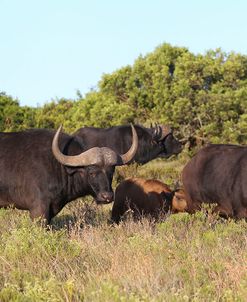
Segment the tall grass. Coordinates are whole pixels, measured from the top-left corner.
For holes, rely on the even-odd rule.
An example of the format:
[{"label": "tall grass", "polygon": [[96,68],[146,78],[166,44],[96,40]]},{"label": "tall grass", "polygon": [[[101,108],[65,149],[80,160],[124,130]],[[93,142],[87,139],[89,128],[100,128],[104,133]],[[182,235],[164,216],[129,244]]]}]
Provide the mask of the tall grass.
[{"label": "tall grass", "polygon": [[[36,223],[32,223],[27,213],[13,209],[0,210],[0,301],[101,301],[246,301],[247,293],[247,223],[243,221],[221,220],[214,215],[205,211],[199,212],[194,215],[182,214],[168,216],[164,222],[156,224],[144,219],[138,222],[126,221],[117,226],[108,225],[111,206],[96,206],[90,197],[70,203],[54,220],[50,230],[44,229]],[[172,160],[161,164],[159,160],[142,167],[132,167],[124,168],[116,173],[115,186],[118,178],[130,176],[156,177],[172,185],[178,178],[185,158],[181,158],[176,161]]]}]

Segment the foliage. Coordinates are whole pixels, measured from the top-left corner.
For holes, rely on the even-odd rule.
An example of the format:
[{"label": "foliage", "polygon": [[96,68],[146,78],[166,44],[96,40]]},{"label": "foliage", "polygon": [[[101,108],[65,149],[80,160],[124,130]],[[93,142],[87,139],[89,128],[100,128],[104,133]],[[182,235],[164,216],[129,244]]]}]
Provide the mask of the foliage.
[{"label": "foliage", "polygon": [[20,107],[18,101],[14,99],[2,92],[1,94],[0,92],[0,131],[15,131],[22,130],[28,128],[32,128],[36,126],[35,117],[35,109],[26,106],[24,107]]},{"label": "foliage", "polygon": [[42,128],[55,129],[59,127],[62,123],[65,130],[66,131],[71,131],[71,120],[74,113],[74,104],[72,100],[61,99],[57,101],[53,101],[44,105],[43,107],[37,108],[36,113],[35,120],[36,118],[36,127],[38,128]]},{"label": "foliage", "polygon": [[30,127],[49,128],[56,128],[63,122],[65,131],[72,132],[83,126],[107,127],[112,125],[125,124],[132,122],[140,123],[149,126],[149,122],[169,123],[176,129],[178,137],[190,139],[199,145],[204,141],[216,142],[246,143],[247,133],[247,56],[232,52],[227,54],[220,49],[206,51],[204,55],[191,53],[188,49],[181,47],[174,47],[165,43],[156,48],[152,53],[138,57],[132,66],[128,65],[110,74],[104,74],[99,82],[97,89],[90,92],[83,97],[78,91],[78,99],[74,100],[58,99],[50,102],[39,108],[21,107],[17,101],[3,93],[0,94],[0,125],[1,131],[9,131],[25,129]]}]

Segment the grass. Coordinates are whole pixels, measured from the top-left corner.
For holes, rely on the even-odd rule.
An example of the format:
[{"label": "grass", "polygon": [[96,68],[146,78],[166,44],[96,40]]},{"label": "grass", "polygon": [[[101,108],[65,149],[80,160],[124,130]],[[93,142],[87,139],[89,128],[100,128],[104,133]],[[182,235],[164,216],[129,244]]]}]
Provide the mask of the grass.
[{"label": "grass", "polygon": [[[96,206],[90,198],[71,202],[54,220],[51,229],[47,230],[32,222],[26,212],[13,209],[0,209],[0,301],[38,301],[91,301],[95,302],[114,301],[246,301],[247,293],[247,221],[221,220],[209,212],[206,216],[206,210],[193,215],[183,214],[171,215],[163,222],[156,224],[144,219],[138,222],[129,220],[114,227],[107,223],[110,216],[111,205]],[[157,161],[141,167],[124,167],[116,173],[114,185],[120,177],[132,176],[156,177],[172,185],[177,181],[183,164],[186,159],[181,157],[177,160],[172,160],[165,163]]]}]

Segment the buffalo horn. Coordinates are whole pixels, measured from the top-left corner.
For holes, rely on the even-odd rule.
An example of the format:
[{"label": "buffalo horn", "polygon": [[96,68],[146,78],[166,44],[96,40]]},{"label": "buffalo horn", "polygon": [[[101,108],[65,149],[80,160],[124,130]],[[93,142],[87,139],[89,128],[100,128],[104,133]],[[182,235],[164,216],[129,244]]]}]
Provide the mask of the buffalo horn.
[{"label": "buffalo horn", "polygon": [[160,140],[162,134],[162,130],[160,126],[156,125],[158,124],[156,122],[155,125],[153,135],[153,139],[158,140]]},{"label": "buffalo horn", "polygon": [[170,127],[171,126],[166,125],[162,125],[162,126],[155,124],[155,128],[153,134],[153,139],[157,140],[155,141],[160,141],[164,139],[168,134],[172,133],[172,131]]},{"label": "buffalo horn", "polygon": [[161,127],[160,125],[161,131],[161,135],[160,140],[162,140],[168,135],[172,133],[172,130],[170,126],[166,125],[162,125]]},{"label": "buffalo horn", "polygon": [[62,130],[62,124],[58,129],[53,139],[52,144],[52,151],[56,159],[62,164],[68,166],[77,166],[100,165],[123,165],[129,162],[134,156],[137,150],[138,144],[138,139],[137,134],[135,128],[131,124],[132,130],[132,144],[129,150],[125,154],[121,155],[117,155],[112,149],[105,147],[101,148],[97,147],[94,147],[81,153],[82,154],[72,156],[68,155],[64,155],[59,149],[58,142],[59,136]]},{"label": "buffalo horn", "polygon": [[122,163],[123,165],[127,163],[132,160],[136,153],[138,146],[138,137],[135,129],[133,125],[131,123],[132,135],[132,144],[130,148],[125,154],[121,155],[120,156],[122,160]]}]

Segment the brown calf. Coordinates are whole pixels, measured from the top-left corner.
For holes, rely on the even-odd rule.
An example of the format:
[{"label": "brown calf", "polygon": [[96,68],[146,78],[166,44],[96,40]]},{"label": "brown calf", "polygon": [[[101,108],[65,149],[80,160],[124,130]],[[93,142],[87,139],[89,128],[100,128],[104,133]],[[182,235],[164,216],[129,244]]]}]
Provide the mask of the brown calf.
[{"label": "brown calf", "polygon": [[187,206],[183,191],[182,189],[173,191],[165,184],[158,180],[153,179],[133,178],[129,178],[120,183],[116,189],[114,202],[112,210],[112,216],[111,218],[113,222],[118,223],[126,212],[130,209],[133,213],[134,218],[139,218],[142,216],[154,217],[152,218],[158,219],[161,215],[166,213],[170,211],[173,213],[182,212],[186,210]]}]

